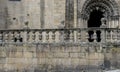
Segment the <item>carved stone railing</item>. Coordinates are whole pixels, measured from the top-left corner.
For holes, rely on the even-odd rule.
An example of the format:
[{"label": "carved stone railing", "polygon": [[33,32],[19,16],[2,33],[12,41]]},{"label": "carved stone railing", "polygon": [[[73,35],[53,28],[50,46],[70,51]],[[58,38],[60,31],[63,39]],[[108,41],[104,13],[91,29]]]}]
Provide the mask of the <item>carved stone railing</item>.
[{"label": "carved stone railing", "polygon": [[[54,43],[52,44],[56,43],[60,44],[61,43],[70,43],[74,44],[79,43],[119,43],[120,41],[120,29],[112,28],[74,28],[72,29],[29,29],[13,30],[0,30],[0,41],[1,45],[3,43],[24,43],[22,44],[27,43],[42,43],[40,44],[49,43]],[[92,32],[90,36],[89,31],[93,31]],[[94,40],[91,42],[88,40],[90,39]],[[98,32],[100,33],[97,33]]]}]

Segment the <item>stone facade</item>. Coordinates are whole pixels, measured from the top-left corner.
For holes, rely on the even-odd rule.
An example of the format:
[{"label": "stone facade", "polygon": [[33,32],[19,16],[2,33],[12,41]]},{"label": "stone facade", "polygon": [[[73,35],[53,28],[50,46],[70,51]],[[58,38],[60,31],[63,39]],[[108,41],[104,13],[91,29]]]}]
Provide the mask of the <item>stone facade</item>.
[{"label": "stone facade", "polygon": [[120,10],[119,3],[120,5],[120,0],[0,0],[0,29],[1,27],[0,34],[0,72],[96,72],[101,71],[107,69],[119,69],[120,67],[120,54],[119,50],[120,44],[119,46],[120,40],[120,18],[119,12],[120,14]]},{"label": "stone facade", "polygon": [[56,46],[50,45],[38,45],[32,44],[30,45],[23,45],[25,46],[19,45],[5,45],[0,47],[0,71],[3,72],[25,72],[23,71],[30,72],[56,72],[60,71],[65,72],[76,72],[89,71],[96,72],[102,69],[102,65],[104,64],[106,68],[110,69],[110,66],[114,68],[114,67],[119,68],[120,63],[119,60],[120,54],[118,53],[113,52],[113,49],[107,50],[108,52],[105,51],[105,56],[104,54],[104,50],[100,50],[99,48],[93,48],[95,49],[84,47],[80,47],[79,45],[74,46],[70,46],[64,45],[65,46],[60,45]]},{"label": "stone facade", "polygon": [[[62,1],[56,0],[58,1],[54,0],[51,0],[50,2],[47,0],[35,0],[37,1],[31,0],[25,0],[15,1],[5,0],[2,2],[0,2],[5,4],[0,4],[4,6],[1,6],[3,10],[4,11],[6,10],[7,14],[7,15],[9,19],[7,20],[11,22],[12,23],[7,25],[9,26],[6,28],[11,29],[19,29],[24,28],[25,23],[28,22],[29,24],[29,26],[32,30],[32,28],[34,29],[49,28],[57,28],[59,27],[59,23],[60,25],[64,20],[65,22],[65,0],[60,0]],[[2,15],[6,15],[6,14],[2,14]],[[4,13],[6,12],[4,12],[2,12]]]},{"label": "stone facade", "polygon": [[[9,29],[18,29],[23,28],[26,22],[30,23],[29,24],[29,27],[34,29],[49,28],[60,28],[58,27],[62,24],[65,24],[66,28],[69,27],[79,27],[86,28],[87,26],[87,22],[89,18],[90,14],[92,11],[97,9],[104,12],[105,17],[107,17],[108,27],[109,28],[115,28],[119,26],[119,17],[118,19],[119,13],[119,5],[120,1],[118,0],[109,0],[105,1],[105,0],[100,1],[94,0],[96,1],[87,0],[89,1],[81,0],[63,0],[57,1],[59,0],[51,0],[50,2],[46,0],[35,0],[37,1],[31,0],[21,0],[19,1],[1,0],[1,15],[4,15],[0,17],[8,17],[6,18],[2,18],[1,24],[3,25],[3,28],[7,27]],[[6,21],[8,24],[6,27],[4,24]]]}]

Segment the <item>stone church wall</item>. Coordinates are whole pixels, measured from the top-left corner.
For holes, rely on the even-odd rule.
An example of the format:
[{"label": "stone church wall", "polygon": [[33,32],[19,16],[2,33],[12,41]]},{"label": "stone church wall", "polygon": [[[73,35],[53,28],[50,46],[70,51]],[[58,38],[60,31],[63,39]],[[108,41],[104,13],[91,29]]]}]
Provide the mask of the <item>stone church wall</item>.
[{"label": "stone church wall", "polygon": [[[7,27],[9,29],[19,29],[24,28],[25,24],[28,23],[28,27],[32,29],[50,28],[60,28],[60,24],[61,25],[66,23],[66,15],[65,15],[67,11],[65,10],[67,9],[66,6],[66,0],[50,0],[52,1],[46,0],[25,0],[15,1],[5,0],[1,0],[1,4],[2,3],[0,7],[1,7],[1,11],[2,13],[0,14],[4,16],[1,16],[1,28],[3,28]],[[81,15],[80,15],[82,10],[84,6],[84,4],[86,0],[74,0],[74,3],[72,3],[74,7],[73,11],[74,13],[73,12],[74,18],[74,22],[72,22],[73,27],[79,27],[81,28],[86,27],[87,23],[87,21],[83,20]],[[119,7],[120,0],[119,2],[119,0],[115,0]],[[109,0],[112,2],[113,2],[113,0]],[[77,17],[77,16],[79,16],[78,20]],[[111,23],[113,22],[111,21],[110,21]]]},{"label": "stone church wall", "polygon": [[[79,45],[72,45],[46,44],[23,44],[25,45],[19,44],[11,44],[11,45],[2,43],[4,44],[0,45],[0,72],[74,72],[85,71],[91,69],[95,70],[94,71],[91,72],[97,72],[96,70],[103,69],[104,69],[103,66],[109,69],[110,68],[120,68],[120,53],[113,49],[114,50],[108,48],[108,50],[103,49],[98,47],[90,47],[84,46],[86,47],[82,47]],[[0,29],[23,29],[26,23],[30,29],[41,29],[41,28],[45,29],[64,28],[64,26],[66,18],[66,1],[64,0],[24,0],[16,1],[4,0],[0,0]],[[74,7],[72,12],[75,12],[70,15],[74,17],[73,19],[75,27],[80,27],[81,28],[85,26],[82,26],[86,24],[84,20],[78,20],[83,18],[81,16],[77,21],[77,16],[81,13],[85,0],[78,0],[79,1],[74,1],[79,3],[74,3]],[[116,0],[116,3],[119,3],[120,5],[120,0]],[[77,26],[77,22],[80,21],[78,26]],[[84,37],[84,34],[81,35]],[[76,9],[78,8],[79,10]],[[48,37],[43,37],[46,38]]]},{"label": "stone church wall", "polygon": [[[25,72],[23,71],[30,72],[60,72],[58,71],[66,72],[73,71],[77,72],[78,71],[89,70],[89,68],[93,69],[93,71],[91,72],[96,72],[96,70],[100,69],[103,64],[105,59],[106,59],[106,65],[107,67],[107,64],[109,69],[109,65],[116,66],[120,67],[119,66],[120,62],[119,61],[120,55],[118,52],[117,56],[115,53],[114,55],[110,52],[106,52],[106,54],[101,50],[97,49],[96,51],[94,50],[95,48],[90,49],[90,50],[84,47],[77,46],[73,46],[61,45],[62,46],[56,45],[36,45],[30,44],[28,45],[4,45],[0,46],[0,68],[1,72],[5,71],[8,72]],[[117,65],[116,63],[117,61]]]},{"label": "stone church wall", "polygon": [[5,20],[7,20],[6,16],[7,18],[7,13],[6,0],[0,0],[0,29],[3,29],[7,27],[7,23],[6,25],[7,21]]},{"label": "stone church wall", "polygon": [[[59,28],[60,24],[65,22],[65,0],[50,0],[52,1],[46,0],[25,0],[15,1],[5,0],[5,3],[6,11],[8,14],[6,18],[8,18],[8,20],[7,20],[9,24],[7,25],[8,27],[6,28],[11,29],[23,29],[25,25],[25,23],[28,23],[28,27],[32,29],[50,28]],[[7,14],[3,14],[1,15],[5,15]],[[3,9],[5,9],[4,7]]]}]

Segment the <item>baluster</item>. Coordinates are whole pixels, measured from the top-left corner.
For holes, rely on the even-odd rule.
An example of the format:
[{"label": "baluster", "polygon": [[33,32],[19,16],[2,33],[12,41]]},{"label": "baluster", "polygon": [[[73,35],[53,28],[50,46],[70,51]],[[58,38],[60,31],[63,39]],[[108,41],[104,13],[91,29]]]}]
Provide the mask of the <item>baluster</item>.
[{"label": "baluster", "polygon": [[9,38],[8,32],[5,32],[4,38],[5,42],[8,42]]},{"label": "baluster", "polygon": [[47,31],[46,34],[46,41],[49,42],[49,31]]},{"label": "baluster", "polygon": [[43,36],[42,35],[42,31],[40,31],[39,34],[39,41],[42,42]]},{"label": "baluster", "polygon": [[118,39],[118,34],[117,36],[118,32],[116,29],[115,33],[116,39],[115,38],[116,43]]},{"label": "baluster", "polygon": [[25,44],[28,40],[27,37],[28,39],[27,31],[25,29],[23,32],[23,41]]},{"label": "baluster", "polygon": [[55,42],[60,42],[60,32],[62,31],[58,30],[60,31],[55,30]]},{"label": "baluster", "polygon": [[111,41],[111,34],[109,29],[107,32],[107,37],[108,41]]},{"label": "baluster", "polygon": [[110,29],[110,33],[111,37],[110,35],[111,38],[111,42],[113,42],[113,31],[111,30]]},{"label": "baluster", "polygon": [[12,41],[10,39],[11,34],[10,36],[11,32],[9,30],[8,35],[8,42]]},{"label": "baluster", "polygon": [[14,42],[17,42],[18,40],[17,41],[18,37],[18,32],[15,32],[14,35]]},{"label": "baluster", "polygon": [[11,32],[10,35],[10,42],[13,43],[14,42],[14,38],[15,38],[14,32]]},{"label": "baluster", "polygon": [[15,36],[13,38],[14,42],[17,42],[17,31],[16,33],[15,31],[13,36]]},{"label": "baluster", "polygon": [[120,34],[118,29],[117,32],[117,41],[118,43],[120,39],[120,35],[118,34]]},{"label": "baluster", "polygon": [[93,42],[97,42],[97,31],[95,29],[93,32],[93,37],[91,38],[95,41]]},{"label": "baluster", "polygon": [[27,42],[30,42],[30,32],[28,30],[27,35]]},{"label": "baluster", "polygon": [[67,41],[67,43],[70,38],[70,31],[66,30],[65,32],[64,30],[64,41]]},{"label": "baluster", "polygon": [[4,44],[4,34],[5,34],[3,30],[2,35],[2,41]]},{"label": "baluster", "polygon": [[63,42],[65,42],[67,38],[67,32],[65,30],[64,32],[63,36],[64,34]]},{"label": "baluster", "polygon": [[20,33],[21,32],[17,32],[16,36],[17,40],[17,42],[20,42],[20,36],[21,38]]},{"label": "baluster", "polygon": [[104,29],[102,29],[101,32],[101,42],[104,44],[106,40],[106,34]]},{"label": "baluster", "polygon": [[35,42],[36,37],[35,32],[34,30],[32,33],[32,42]]},{"label": "baluster", "polygon": [[88,31],[86,31],[86,34],[85,39],[86,37],[86,42],[88,42],[89,36]]},{"label": "baluster", "polygon": [[59,40],[60,42],[64,42],[64,35],[65,35],[63,30],[59,31]]},{"label": "baluster", "polygon": [[16,38],[20,41],[18,42],[23,42],[22,32],[18,32],[18,36],[17,34],[18,38]]},{"label": "baluster", "polygon": [[20,32],[20,37],[19,41],[22,42],[23,42],[23,31]]},{"label": "baluster", "polygon": [[70,30],[70,42],[73,42],[74,40],[74,31],[72,30]]},{"label": "baluster", "polygon": [[3,41],[3,32],[0,32],[0,45]]},{"label": "baluster", "polygon": [[52,34],[52,41],[55,42],[55,36],[56,38],[55,34],[55,31],[53,31]]},{"label": "baluster", "polygon": [[115,41],[115,37],[114,32],[116,31],[112,30],[112,41],[114,42]]},{"label": "baluster", "polygon": [[106,40],[108,43],[108,31],[105,31],[106,35]]},{"label": "baluster", "polygon": [[79,38],[77,38],[79,42],[81,39],[81,30],[78,30],[77,37]]},{"label": "baluster", "polygon": [[118,30],[118,40],[120,43],[120,30]]},{"label": "baluster", "polygon": [[114,42],[118,41],[117,40],[117,30],[114,30],[113,34],[114,32]]},{"label": "baluster", "polygon": [[38,43],[39,41],[39,31],[35,31],[35,43]]}]

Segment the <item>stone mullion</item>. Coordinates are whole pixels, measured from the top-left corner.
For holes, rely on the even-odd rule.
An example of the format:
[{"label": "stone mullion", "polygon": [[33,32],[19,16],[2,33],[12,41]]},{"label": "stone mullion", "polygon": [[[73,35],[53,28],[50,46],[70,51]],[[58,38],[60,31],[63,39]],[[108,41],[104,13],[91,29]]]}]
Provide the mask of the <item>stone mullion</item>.
[{"label": "stone mullion", "polygon": [[66,0],[66,6],[65,19],[66,20],[65,23],[66,23],[65,26],[66,27],[68,27],[68,22],[69,10],[68,11],[69,7],[69,0]]},{"label": "stone mullion", "polygon": [[120,29],[120,15],[118,18],[118,23]]},{"label": "stone mullion", "polygon": [[45,12],[45,0],[40,0],[40,16],[41,28],[44,28],[45,24],[44,26],[45,22],[44,18]]},{"label": "stone mullion", "polygon": [[65,15],[66,21],[66,26],[65,24],[66,28],[72,28],[74,25],[74,0],[66,0],[66,17]]}]

